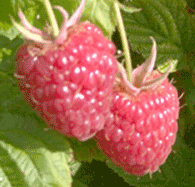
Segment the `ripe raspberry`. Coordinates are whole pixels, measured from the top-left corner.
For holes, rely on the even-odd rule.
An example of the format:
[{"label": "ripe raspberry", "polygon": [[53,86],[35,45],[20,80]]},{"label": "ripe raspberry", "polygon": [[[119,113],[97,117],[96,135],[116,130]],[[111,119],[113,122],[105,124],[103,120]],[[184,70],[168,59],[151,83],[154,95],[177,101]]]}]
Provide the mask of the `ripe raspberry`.
[{"label": "ripe raspberry", "polygon": [[109,107],[113,84],[117,70],[117,63],[114,57],[115,47],[112,42],[105,38],[101,30],[94,25],[87,21],[81,23],[77,23],[84,7],[84,0],[82,0],[80,6],[70,19],[67,20],[68,16],[67,12],[60,6],[54,6],[62,13],[64,20],[60,33],[55,41],[51,40],[52,37],[49,33],[49,28],[47,32],[40,31],[29,24],[20,9],[19,16],[25,28],[21,27],[13,20],[14,25],[24,34],[27,40],[20,48],[16,55],[17,65],[15,71],[15,76],[18,80],[20,89],[26,100],[47,123],[51,127],[56,129],[61,133],[71,137],[75,137],[83,142],[95,135],[97,131],[101,130],[104,126],[106,118],[110,115],[110,111]]},{"label": "ripe raspberry", "polygon": [[177,128],[177,121],[179,113],[179,101],[177,91],[173,85],[168,81],[167,77],[170,71],[170,69],[162,76],[157,70],[153,71],[153,68],[156,56],[156,44],[153,38],[153,47],[151,55],[147,61],[132,72],[133,81],[133,85],[128,82],[123,68],[121,70],[122,79],[119,79],[115,87],[111,109],[112,114],[104,129],[96,134],[95,138],[99,146],[108,157],[118,166],[121,166],[128,174],[143,175],[149,173],[151,174],[159,169],[159,166],[163,164],[166,160],[171,151],[176,138]]}]

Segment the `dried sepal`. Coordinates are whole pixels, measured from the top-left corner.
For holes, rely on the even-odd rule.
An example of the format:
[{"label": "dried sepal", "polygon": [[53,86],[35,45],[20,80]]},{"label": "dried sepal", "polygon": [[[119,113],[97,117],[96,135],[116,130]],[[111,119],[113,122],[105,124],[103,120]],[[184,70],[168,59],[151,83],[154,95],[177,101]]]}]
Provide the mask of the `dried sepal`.
[{"label": "dried sepal", "polygon": [[134,85],[129,82],[127,74],[125,69],[122,64],[118,63],[119,71],[119,73],[120,79],[117,80],[123,80],[119,82],[120,85],[121,83],[123,87],[126,87],[124,88],[132,93],[134,94],[132,95],[136,95],[140,92],[140,88],[135,87]]},{"label": "dried sepal", "polygon": [[68,13],[63,7],[59,6],[54,6],[53,8],[57,9],[58,10],[59,10],[63,17],[63,22],[61,27],[60,32],[56,40],[56,43],[59,44],[67,38],[67,29],[66,25],[68,21],[69,15]]},{"label": "dried sepal", "polygon": [[67,12],[63,7],[59,6],[54,6],[54,8],[58,9],[62,15],[63,17],[63,22],[61,27],[60,32],[56,40],[56,43],[59,44],[67,38],[67,29],[72,26],[76,24],[80,19],[83,11],[84,10],[85,0],[81,0],[81,2],[78,8],[77,9],[70,18],[69,20],[68,17],[69,17]]},{"label": "dried sepal", "polygon": [[17,23],[13,18],[12,16],[11,19],[11,20],[13,24],[20,32],[20,34],[21,32],[23,36],[24,35],[26,39],[41,43],[45,44],[50,43],[51,43],[51,41],[44,39],[42,35],[34,33],[30,31],[26,28]]},{"label": "dried sepal", "polygon": [[142,65],[137,68],[133,70],[132,74],[133,84],[137,86],[142,85],[143,83],[151,72],[152,72],[155,64],[156,56],[157,52],[156,47],[156,42],[153,37],[150,37],[151,41],[152,39],[153,45],[150,56],[146,60]]},{"label": "dried sepal", "polygon": [[147,80],[148,76],[149,77],[153,70],[155,64],[157,52],[156,49],[156,42],[153,37],[149,37],[152,39],[153,43],[153,45],[150,56],[149,57],[144,63],[132,71],[132,83],[129,82],[127,74],[124,68],[121,64],[117,65],[119,66],[119,73],[120,79],[116,79],[119,80],[121,80],[116,82],[118,84],[130,94],[135,96],[141,92],[141,91],[153,90],[159,85],[167,78],[173,67],[171,63],[170,66],[166,73],[165,73],[161,76],[155,79],[151,80]]},{"label": "dried sepal", "polygon": [[170,65],[166,73],[165,73],[161,76],[157,78],[150,81],[145,81],[141,88],[141,90],[145,90],[154,89],[164,81],[168,76],[173,68],[172,64],[170,64]]},{"label": "dried sepal", "polygon": [[37,34],[42,35],[43,34],[47,34],[45,33],[39,29],[33,26],[29,23],[21,9],[19,7],[18,15],[24,27],[31,32]]},{"label": "dried sepal", "polygon": [[85,0],[81,0],[81,2],[79,6],[75,12],[73,14],[67,22],[66,25],[67,29],[68,28],[73,25],[77,23],[81,17],[82,13],[84,9],[85,4]]}]

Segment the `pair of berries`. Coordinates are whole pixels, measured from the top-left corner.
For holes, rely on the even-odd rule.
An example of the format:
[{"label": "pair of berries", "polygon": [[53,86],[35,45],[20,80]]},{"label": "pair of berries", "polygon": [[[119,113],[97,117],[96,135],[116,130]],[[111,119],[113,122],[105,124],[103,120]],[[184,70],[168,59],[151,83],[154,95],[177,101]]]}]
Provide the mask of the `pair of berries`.
[{"label": "pair of berries", "polygon": [[153,43],[152,53],[145,63],[135,69],[132,73],[132,84],[128,81],[126,73],[123,67],[119,64],[114,56],[116,50],[114,44],[105,38],[101,30],[94,25],[87,21],[78,23],[84,8],[84,0],[82,0],[80,5],[74,14],[68,20],[68,14],[61,6],[55,6],[62,14],[64,21],[59,34],[54,40],[49,28],[44,32],[30,25],[21,10],[19,10],[19,16],[24,26],[23,28],[13,20],[14,24],[26,38],[26,42],[21,46],[16,55],[16,59],[17,63],[15,71],[15,76],[18,80],[20,90],[31,107],[37,111],[38,115],[44,119],[49,126],[70,137],[75,137],[82,142],[94,137],[98,145],[109,158],[117,165],[123,167],[125,171],[131,174],[142,175],[155,172],[165,161],[171,151],[171,148],[175,141],[177,129],[177,122],[179,110],[179,104],[177,91],[171,83],[167,79],[170,69],[163,75],[153,69],[156,57],[156,43],[152,37]]}]

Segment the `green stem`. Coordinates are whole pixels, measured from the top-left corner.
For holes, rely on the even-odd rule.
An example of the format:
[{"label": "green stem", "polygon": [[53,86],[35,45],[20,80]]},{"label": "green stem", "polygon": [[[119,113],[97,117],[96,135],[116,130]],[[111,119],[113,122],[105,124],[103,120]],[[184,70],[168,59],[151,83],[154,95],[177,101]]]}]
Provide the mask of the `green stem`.
[{"label": "green stem", "polygon": [[116,14],[117,21],[118,23],[118,27],[120,35],[122,42],[123,49],[124,53],[125,59],[126,70],[128,78],[129,81],[132,82],[132,78],[131,74],[132,70],[132,64],[130,51],[128,43],[126,34],[123,21],[122,16],[120,10],[118,1],[116,0],[114,3],[115,10]]},{"label": "green stem", "polygon": [[43,0],[45,6],[47,11],[47,15],[48,14],[52,29],[53,33],[53,36],[56,38],[59,34],[59,30],[56,18],[55,17],[51,4],[49,0]]}]

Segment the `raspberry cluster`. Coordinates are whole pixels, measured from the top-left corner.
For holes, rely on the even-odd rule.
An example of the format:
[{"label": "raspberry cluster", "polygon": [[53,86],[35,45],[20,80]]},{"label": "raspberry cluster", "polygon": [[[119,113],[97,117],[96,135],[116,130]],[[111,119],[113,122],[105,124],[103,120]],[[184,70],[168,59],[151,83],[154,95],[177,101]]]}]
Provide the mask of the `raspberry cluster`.
[{"label": "raspberry cluster", "polygon": [[85,141],[91,138],[95,139],[99,147],[116,165],[121,167],[130,174],[142,175],[155,172],[166,160],[171,151],[176,138],[177,128],[177,121],[179,113],[179,101],[177,91],[167,78],[171,68],[163,75],[154,69],[156,57],[156,41],[151,37],[153,45],[151,54],[147,60],[140,66],[133,70],[132,75],[132,82],[129,82],[128,77],[124,68],[117,60],[114,55],[116,50],[115,45],[105,37],[99,28],[88,21],[82,22],[78,22],[84,7],[84,0],[82,0],[80,5],[73,15],[68,20],[68,14],[61,6],[55,6],[61,13],[64,19],[61,29],[56,38],[52,35],[49,27],[45,32],[31,26],[20,9],[19,16],[24,27],[22,27],[13,20],[14,24],[26,38],[25,42],[19,49],[16,55],[16,61],[15,76],[18,80],[19,88],[25,99],[30,106],[37,111],[38,115],[45,120],[50,127],[69,137],[74,137],[81,141]]}]

